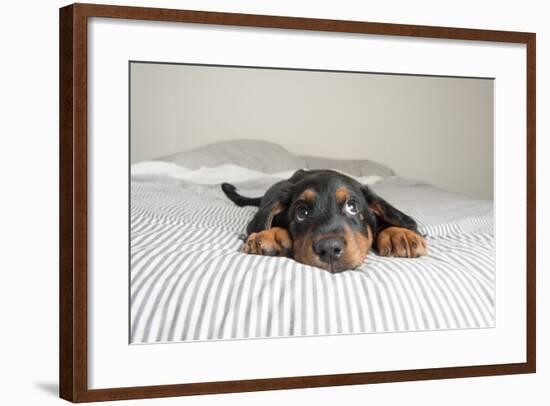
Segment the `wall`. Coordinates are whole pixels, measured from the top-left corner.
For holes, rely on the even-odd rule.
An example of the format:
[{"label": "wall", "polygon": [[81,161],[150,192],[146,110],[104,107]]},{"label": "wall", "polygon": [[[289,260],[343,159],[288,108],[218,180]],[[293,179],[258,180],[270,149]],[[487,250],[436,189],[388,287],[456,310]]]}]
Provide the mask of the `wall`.
[{"label": "wall", "polygon": [[[2,237],[2,267],[0,289],[0,314],[2,318],[2,343],[0,347],[0,371],[4,380],[1,396],[3,405],[67,405],[56,397],[58,372],[58,137],[58,54],[58,8],[68,2],[36,0],[24,2],[9,2],[3,5],[1,32],[3,38],[0,83],[3,114],[0,123],[0,170],[3,188],[0,210]],[[542,293],[550,291],[550,279],[545,272],[550,266],[550,250],[544,249],[549,243],[550,216],[544,213],[550,202],[550,151],[548,118],[550,82],[546,77],[550,55],[550,30],[545,2],[536,1],[512,2],[467,0],[443,2],[433,0],[372,2],[358,1],[308,1],[208,0],[131,0],[110,2],[120,4],[344,19],[526,31],[537,31],[538,181],[538,298],[538,374],[369,385],[192,397],[110,403],[117,406],[134,405],[165,405],[218,406],[233,404],[242,406],[265,405],[399,405],[420,404],[424,406],[505,405],[512,404],[547,405],[550,376],[550,352],[547,347],[550,322],[548,296]]]},{"label": "wall", "polygon": [[423,180],[445,189],[481,198],[493,198],[493,80],[370,74],[194,66],[187,65],[134,63],[131,68],[132,76],[131,88],[132,162],[155,158],[220,140],[235,139],[261,139],[275,141],[294,153],[341,158],[372,159],[390,167],[401,176]]}]

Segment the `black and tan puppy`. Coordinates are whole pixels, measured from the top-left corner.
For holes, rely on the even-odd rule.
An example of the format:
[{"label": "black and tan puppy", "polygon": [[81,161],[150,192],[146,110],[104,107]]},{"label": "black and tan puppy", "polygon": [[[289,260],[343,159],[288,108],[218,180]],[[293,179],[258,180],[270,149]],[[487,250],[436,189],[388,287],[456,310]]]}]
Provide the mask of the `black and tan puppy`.
[{"label": "black and tan puppy", "polygon": [[380,255],[411,258],[427,255],[426,241],[418,232],[416,222],[410,217],[395,208],[364,185],[347,176],[332,170],[298,170],[289,179],[278,182],[270,187],[263,197],[250,198],[239,195],[233,185],[226,183],[222,184],[223,191],[238,206],[256,206],[260,208],[247,226],[247,239],[242,249],[244,253],[272,256],[288,256],[302,263],[335,272],[354,269],[361,265],[372,246]]}]

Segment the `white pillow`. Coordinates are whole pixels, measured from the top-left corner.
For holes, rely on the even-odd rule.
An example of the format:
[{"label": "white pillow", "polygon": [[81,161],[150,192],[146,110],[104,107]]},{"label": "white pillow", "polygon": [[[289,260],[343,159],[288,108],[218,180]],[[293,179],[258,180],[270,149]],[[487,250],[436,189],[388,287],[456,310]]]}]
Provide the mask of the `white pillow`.
[{"label": "white pillow", "polygon": [[158,160],[172,162],[189,169],[198,169],[202,167],[216,167],[227,164],[232,164],[269,174],[279,172],[298,169],[306,167],[304,159],[293,154],[281,146],[270,142],[258,140],[229,140],[206,145],[192,150],[158,158]]}]

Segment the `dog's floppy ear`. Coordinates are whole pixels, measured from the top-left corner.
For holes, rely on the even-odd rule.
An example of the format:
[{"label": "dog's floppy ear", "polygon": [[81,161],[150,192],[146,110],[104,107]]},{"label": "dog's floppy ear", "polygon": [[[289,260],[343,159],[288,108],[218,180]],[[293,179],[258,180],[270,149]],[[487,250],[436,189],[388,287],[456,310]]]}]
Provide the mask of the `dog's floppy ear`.
[{"label": "dog's floppy ear", "polygon": [[257,211],[247,228],[247,233],[249,234],[271,229],[272,227],[277,221],[276,217],[282,218],[289,207],[293,184],[287,180],[284,180],[276,183],[268,189],[263,198],[258,211]]},{"label": "dog's floppy ear", "polygon": [[377,231],[379,231],[390,226],[402,227],[418,232],[417,223],[410,217],[389,204],[389,203],[375,193],[367,186],[363,185],[361,189],[371,212],[373,212],[376,217],[377,222],[376,227]]}]

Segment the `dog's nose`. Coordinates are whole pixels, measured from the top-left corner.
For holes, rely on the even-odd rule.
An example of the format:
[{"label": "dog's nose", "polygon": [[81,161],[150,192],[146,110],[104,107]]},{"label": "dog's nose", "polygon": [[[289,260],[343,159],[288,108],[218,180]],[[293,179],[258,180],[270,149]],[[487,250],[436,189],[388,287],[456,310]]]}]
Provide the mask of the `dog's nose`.
[{"label": "dog's nose", "polygon": [[338,259],[342,255],[344,248],[345,244],[343,239],[337,238],[325,238],[318,241],[313,245],[315,253],[318,255],[321,260],[328,263]]}]

